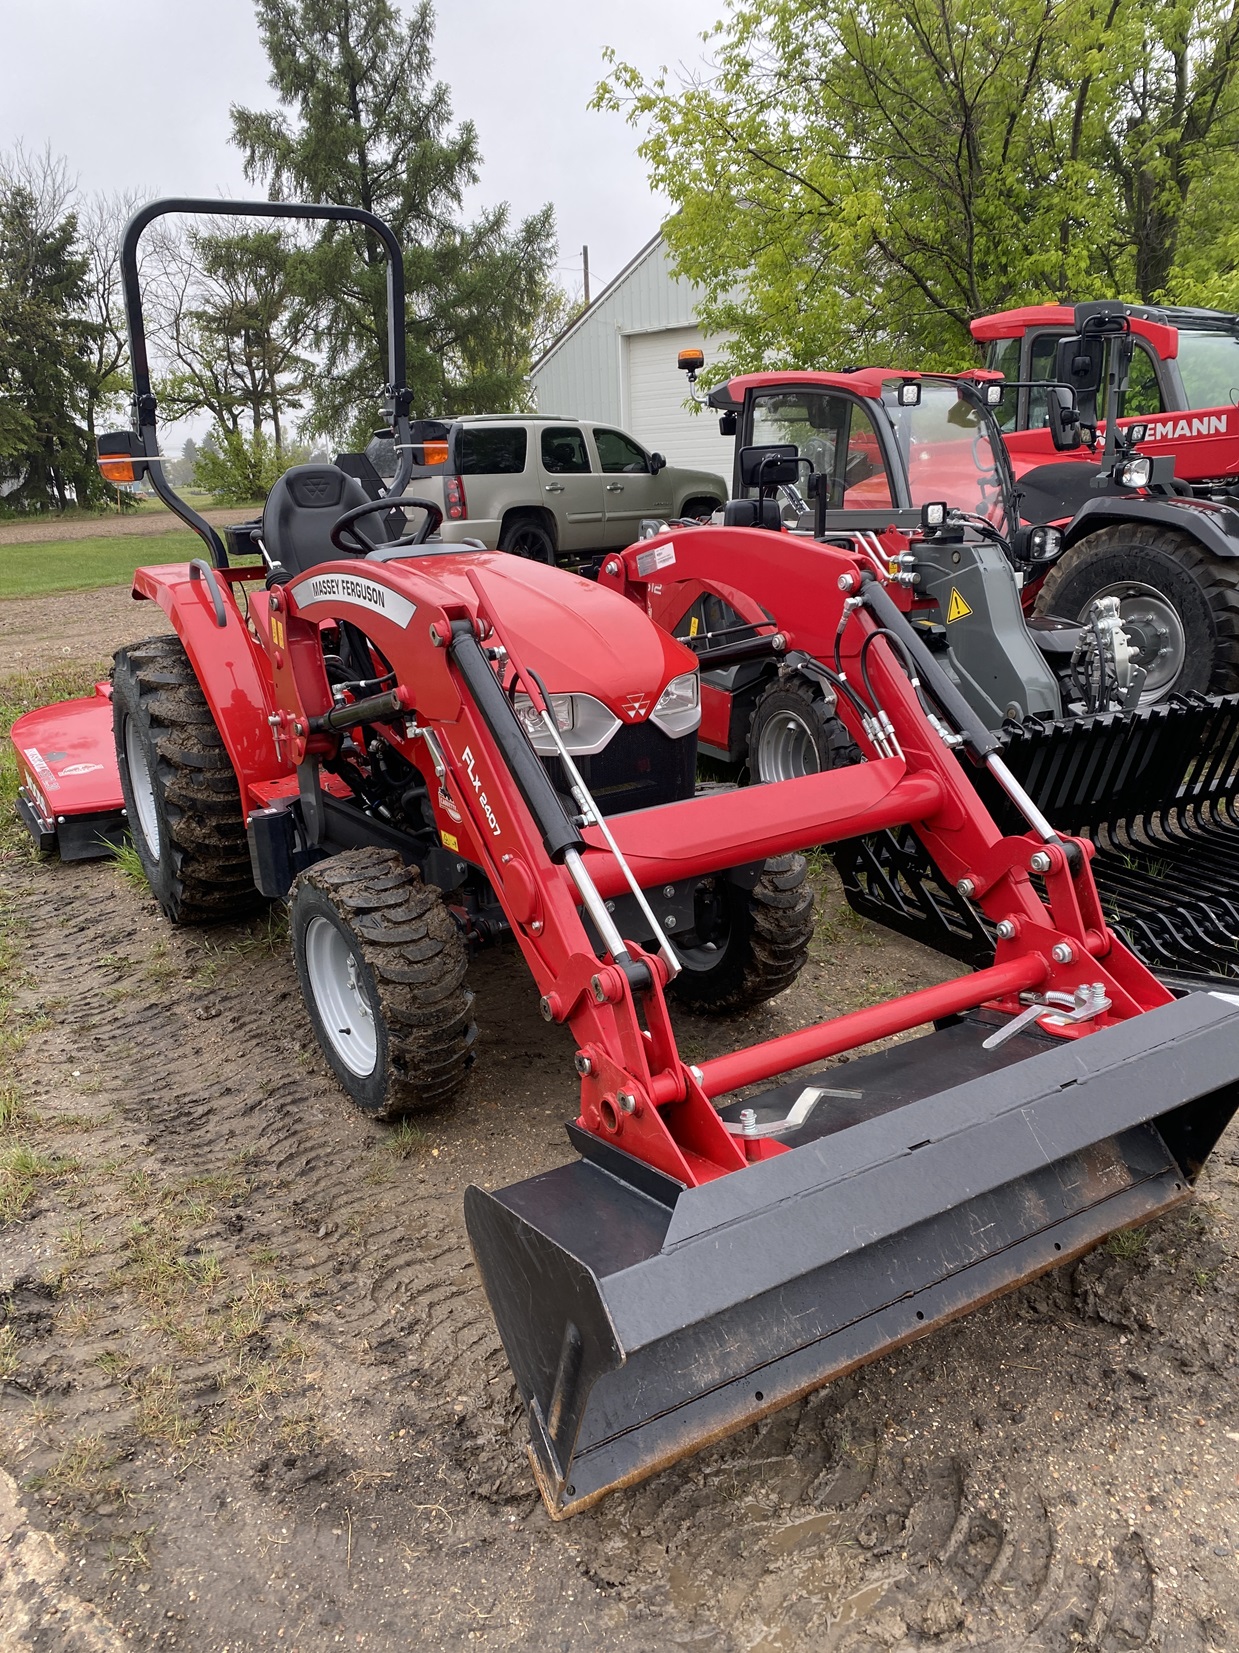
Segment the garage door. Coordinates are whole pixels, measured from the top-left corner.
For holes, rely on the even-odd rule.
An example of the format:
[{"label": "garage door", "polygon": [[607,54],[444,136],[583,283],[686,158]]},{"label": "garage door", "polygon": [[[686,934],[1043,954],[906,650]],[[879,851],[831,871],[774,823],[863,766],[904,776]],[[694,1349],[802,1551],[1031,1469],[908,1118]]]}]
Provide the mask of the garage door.
[{"label": "garage door", "polygon": [[717,412],[708,409],[696,414],[682,406],[688,391],[687,378],[676,366],[677,353],[684,348],[708,348],[697,328],[689,327],[627,337],[628,410],[627,423],[633,435],[647,448],[662,452],[671,464],[712,472],[724,481],[729,495],[734,441],[719,435]]}]

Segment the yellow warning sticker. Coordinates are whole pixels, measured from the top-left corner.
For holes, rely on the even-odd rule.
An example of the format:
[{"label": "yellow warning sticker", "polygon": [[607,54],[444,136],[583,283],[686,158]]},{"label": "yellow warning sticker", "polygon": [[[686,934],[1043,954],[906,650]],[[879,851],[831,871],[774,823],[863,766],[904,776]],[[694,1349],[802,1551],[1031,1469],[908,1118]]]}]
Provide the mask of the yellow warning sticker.
[{"label": "yellow warning sticker", "polygon": [[973,611],[956,588],[951,588],[946,618],[948,624],[971,615]]},{"label": "yellow warning sticker", "polygon": [[441,841],[443,846],[453,853],[459,853],[459,846],[458,839],[453,835],[446,832],[441,832]]},{"label": "yellow warning sticker", "polygon": [[690,627],[689,634],[690,638],[698,636],[699,627],[699,618],[693,615],[690,619]]}]

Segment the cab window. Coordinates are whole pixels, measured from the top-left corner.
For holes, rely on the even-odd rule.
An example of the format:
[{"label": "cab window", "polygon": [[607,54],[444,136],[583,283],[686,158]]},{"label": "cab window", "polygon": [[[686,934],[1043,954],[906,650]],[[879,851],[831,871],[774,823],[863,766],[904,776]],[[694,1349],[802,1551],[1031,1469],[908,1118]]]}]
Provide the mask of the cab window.
[{"label": "cab window", "polygon": [[799,489],[807,495],[806,479],[811,470],[828,478],[829,509],[889,508],[892,500],[878,435],[870,417],[859,403],[846,395],[810,389],[759,394],[754,399],[750,442],[756,446],[793,443],[804,462]]},{"label": "cab window", "polygon": [[1123,417],[1154,416],[1163,411],[1162,397],[1158,385],[1155,363],[1151,354],[1145,346],[1137,340],[1133,351],[1128,380],[1128,388],[1123,400]]},{"label": "cab window", "polygon": [[606,473],[648,474],[649,465],[646,453],[631,439],[618,431],[603,429],[595,429],[594,434],[601,470]]},{"label": "cab window", "polygon": [[591,469],[589,457],[582,432],[578,429],[569,427],[547,427],[541,434],[541,460],[544,471],[554,475],[589,473]]}]

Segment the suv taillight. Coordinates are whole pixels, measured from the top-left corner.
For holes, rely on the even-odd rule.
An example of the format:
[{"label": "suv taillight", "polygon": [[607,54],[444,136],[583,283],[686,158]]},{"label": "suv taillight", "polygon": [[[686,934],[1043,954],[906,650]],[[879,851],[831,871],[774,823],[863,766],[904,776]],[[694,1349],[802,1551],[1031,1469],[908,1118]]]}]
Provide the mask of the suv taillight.
[{"label": "suv taillight", "polygon": [[459,520],[467,518],[467,504],[463,480],[458,476],[453,476],[446,479],[446,514],[449,519]]}]

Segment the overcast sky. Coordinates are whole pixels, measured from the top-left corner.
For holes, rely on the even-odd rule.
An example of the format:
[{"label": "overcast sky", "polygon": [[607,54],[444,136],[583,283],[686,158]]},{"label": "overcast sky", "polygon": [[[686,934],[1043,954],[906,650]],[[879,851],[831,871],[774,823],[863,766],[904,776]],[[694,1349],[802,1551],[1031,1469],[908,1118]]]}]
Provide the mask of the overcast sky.
[{"label": "overcast sky", "polygon": [[[475,121],[484,162],[473,207],[508,200],[519,217],[549,200],[555,205],[560,241],[560,280],[571,292],[580,282],[581,245],[588,242],[594,293],[656,232],[666,205],[648,189],[634,133],[620,118],[588,110],[607,44],[648,71],[662,64],[701,67],[704,49],[698,36],[724,11],[724,0],[624,0],[603,6],[592,0],[460,0],[436,6],[435,70],[452,88],[456,117]],[[261,108],[275,103],[249,0],[0,0],[0,151],[19,141],[36,151],[49,141],[87,190],[121,188],[154,194],[253,195],[229,140],[229,103]]]}]

